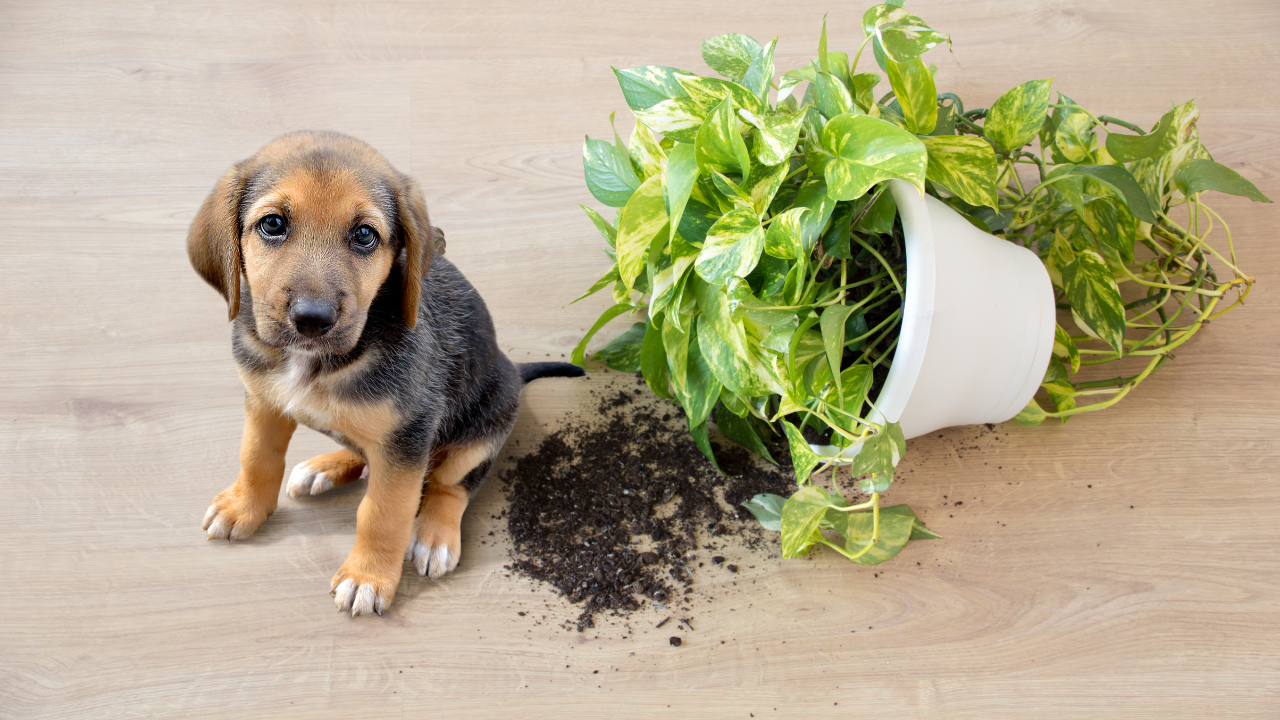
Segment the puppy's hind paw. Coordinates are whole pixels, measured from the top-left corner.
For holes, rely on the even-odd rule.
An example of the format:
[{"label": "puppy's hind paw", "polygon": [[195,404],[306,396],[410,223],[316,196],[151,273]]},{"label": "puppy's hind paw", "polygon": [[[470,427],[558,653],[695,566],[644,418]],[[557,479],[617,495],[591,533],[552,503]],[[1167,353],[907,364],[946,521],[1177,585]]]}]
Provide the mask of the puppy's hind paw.
[{"label": "puppy's hind paw", "polygon": [[452,548],[442,540],[429,540],[425,543],[415,535],[406,554],[406,559],[412,562],[419,575],[424,575],[437,579],[455,569],[460,559],[460,550]]},{"label": "puppy's hind paw", "polygon": [[318,456],[298,464],[293,469],[286,483],[286,492],[292,498],[319,495],[338,486],[360,479],[367,478],[368,471],[363,462],[346,451],[339,452]]}]

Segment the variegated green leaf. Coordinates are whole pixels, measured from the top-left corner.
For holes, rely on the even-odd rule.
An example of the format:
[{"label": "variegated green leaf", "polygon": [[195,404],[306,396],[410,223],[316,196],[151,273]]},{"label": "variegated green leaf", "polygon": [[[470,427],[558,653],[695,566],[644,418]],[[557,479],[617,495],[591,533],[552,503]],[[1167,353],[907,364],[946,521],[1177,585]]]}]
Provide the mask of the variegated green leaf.
[{"label": "variegated green leaf", "polygon": [[748,36],[736,33],[728,33],[703,41],[702,46],[702,56],[709,68],[736,83],[744,79],[753,62],[763,54],[764,48],[755,40]]},{"label": "variegated green leaf", "polygon": [[674,68],[661,66],[648,66],[622,70],[613,68],[627,104],[634,111],[648,109],[665,100],[686,97],[687,93],[675,78],[675,74],[685,72]]},{"label": "variegated green leaf", "polygon": [[735,107],[748,109],[754,112],[764,112],[764,106],[760,99],[748,89],[736,83],[714,78],[707,78],[691,74],[681,74],[676,77],[692,99],[709,112],[718,105],[726,97],[732,97]]},{"label": "variegated green leaf", "polygon": [[647,126],[637,121],[629,142],[628,153],[633,165],[641,170],[642,180],[661,173],[667,157],[667,152],[661,145],[660,141]]},{"label": "variegated green leaf", "polygon": [[[781,550],[784,558],[793,558],[805,554],[813,545],[821,540],[819,527],[827,513],[828,508],[846,506],[844,500],[817,486],[807,486],[801,488],[788,499],[783,507],[781,515]],[[793,443],[793,463],[796,451]],[[799,476],[799,465],[796,464],[797,476]]]},{"label": "variegated green leaf", "polygon": [[671,150],[664,170],[663,187],[664,205],[671,221],[670,235],[673,240],[680,225],[691,192],[698,175],[698,169],[693,145],[686,143],[677,143]]},{"label": "variegated green leaf", "polygon": [[815,85],[815,93],[817,107],[823,116],[829,119],[845,114],[856,112],[852,97],[843,82],[833,74],[819,71]]},{"label": "variegated green leaf", "polygon": [[619,303],[605,311],[574,348],[571,354],[571,361],[581,367],[585,367],[585,350],[589,342],[595,334],[609,322],[621,314],[636,309],[631,304]]},{"label": "variegated green leaf", "polygon": [[750,419],[740,417],[731,412],[724,411],[722,407],[715,411],[714,420],[724,434],[731,440],[760,456],[765,458],[775,465],[777,464],[753,426]]},{"label": "variegated green leaf", "polygon": [[927,152],[923,143],[913,135],[888,122],[865,115],[843,115],[829,121],[822,132],[822,143],[834,155],[826,168],[825,177],[831,197],[837,200],[851,200],[860,196],[877,183],[890,179],[903,179],[923,191],[927,162]]},{"label": "variegated green leaf", "polygon": [[[1093,128],[1097,125],[1088,114],[1077,109],[1066,107],[1058,107],[1053,110],[1054,129],[1054,145],[1068,162],[1080,164],[1096,164],[1097,139]],[[1059,91],[1057,105],[1076,105],[1072,99]]]},{"label": "variegated green leaf", "polygon": [[1126,204],[1129,210],[1137,219],[1154,224],[1158,221],[1152,209],[1145,192],[1126,168],[1120,165],[1092,165],[1090,166],[1078,166],[1070,170],[1071,174],[1084,176],[1102,183],[1116,192],[1117,196]]},{"label": "variegated green leaf", "polygon": [[1138,223],[1131,213],[1115,199],[1108,197],[1100,197],[1087,202],[1083,212],[1078,213],[1088,228],[1100,242],[1108,258],[1120,263],[1133,263],[1135,245],[1137,237]]},{"label": "variegated green leaf", "polygon": [[645,323],[635,323],[625,332],[613,340],[595,355],[595,359],[602,360],[611,368],[620,372],[634,373],[640,370],[641,347],[645,333]]},{"label": "variegated green leaf", "polygon": [[898,423],[889,423],[864,440],[861,448],[850,464],[850,472],[853,477],[871,473],[892,477],[895,468],[905,451],[905,439]]},{"label": "variegated green leaf", "polygon": [[1046,418],[1046,412],[1032,399],[1025,408],[1014,417],[1014,420],[1025,425],[1040,425]]},{"label": "variegated green leaf", "polygon": [[1176,110],[1170,110],[1161,119],[1149,134],[1138,136],[1109,132],[1105,145],[1108,152],[1117,162],[1126,163],[1153,157],[1167,147],[1173,147],[1170,138],[1174,131]]},{"label": "variegated green leaf", "polygon": [[984,136],[993,143],[998,151],[1011,152],[1020,148],[1035,138],[1043,125],[1050,98],[1050,79],[1029,81],[1014,88],[997,100],[989,110],[984,127]]},{"label": "variegated green leaf", "polygon": [[595,283],[582,295],[569,304],[573,304],[592,295],[602,289],[618,281],[619,277],[617,265],[615,264]]},{"label": "variegated green leaf", "polygon": [[763,216],[780,188],[789,168],[788,164],[780,163],[773,166],[756,166],[753,170],[750,180],[743,183],[742,188],[750,199],[750,206],[759,216]]},{"label": "variegated green leaf", "polygon": [[642,376],[656,396],[668,399],[673,397],[670,391],[668,362],[662,337],[663,314],[650,315],[642,342],[640,361]]},{"label": "variegated green leaf", "polygon": [[596,211],[584,205],[579,205],[588,216],[611,248],[616,247],[617,229],[611,224]]},{"label": "variegated green leaf", "polygon": [[1084,194],[1084,177],[1070,174],[1075,166],[1068,163],[1053,167],[1047,174],[1047,179],[1052,180],[1051,187],[1064,196],[1077,211],[1082,211],[1085,205]]},{"label": "variegated green leaf", "polygon": [[841,370],[841,360],[844,349],[845,335],[845,322],[849,315],[856,310],[856,306],[848,305],[833,305],[824,309],[820,317],[820,325],[824,346],[832,377],[839,377]]},{"label": "variegated green leaf", "polygon": [[677,287],[697,257],[698,249],[690,246],[686,243],[672,241],[670,250],[662,256],[654,271],[651,290],[652,299],[649,304],[650,317],[658,316],[675,297]]},{"label": "variegated green leaf", "polygon": [[775,258],[793,260],[805,256],[806,251],[802,240],[802,229],[804,225],[804,218],[812,211],[804,207],[793,207],[773,218],[766,233],[764,251]]},{"label": "variegated green leaf", "polygon": [[742,118],[758,129],[754,136],[753,145],[757,159],[763,164],[768,166],[780,164],[787,160],[795,149],[804,120],[804,113],[798,113],[787,115],[759,115],[743,108],[739,113]]},{"label": "variegated green leaf", "polygon": [[873,39],[875,49],[882,53],[887,61],[902,62],[916,57],[943,42],[950,44],[950,37],[930,29],[922,19],[897,6],[885,4],[872,7],[863,14],[862,25],[864,33]]},{"label": "variegated green leaf", "polygon": [[829,190],[827,182],[819,177],[811,177],[800,187],[792,207],[810,209],[810,213],[801,219],[801,257],[808,257],[813,251],[836,206],[837,200]]},{"label": "variegated green leaf", "polygon": [[748,350],[744,353],[736,350],[728,344],[720,334],[703,317],[697,324],[698,345],[711,371],[722,385],[735,393],[748,397],[768,395],[776,390],[771,385],[758,355]]},{"label": "variegated green leaf", "polygon": [[[861,416],[862,407],[865,402],[873,380],[872,369],[870,365],[863,363],[852,365],[841,372],[839,385],[835,392],[828,392],[826,400],[837,405],[847,413]],[[847,431],[856,430],[856,421],[849,417],[838,413],[831,413],[832,423]]]},{"label": "variegated green leaf", "polygon": [[872,538],[875,523],[871,511],[849,512],[831,512],[832,519],[838,521],[834,530],[846,539],[845,551],[853,555],[861,552],[867,543],[876,540],[870,549],[852,560],[856,563],[869,566],[881,564],[895,557],[910,539],[915,525],[914,515],[899,514],[882,509],[879,514],[878,537]]},{"label": "variegated green leaf", "polygon": [[743,77],[739,82],[754,93],[754,94],[762,103],[766,101],[768,91],[772,82],[774,73],[774,54],[778,40],[776,36],[763,51],[761,55],[753,60]]},{"label": "variegated green leaf", "polygon": [[752,210],[741,208],[723,215],[710,229],[695,265],[696,272],[709,283],[722,283],[734,276],[745,277],[755,266],[763,249],[765,233],[758,217]]},{"label": "variegated green leaf", "polygon": [[1085,250],[1063,268],[1062,275],[1067,301],[1085,325],[1119,353],[1123,354],[1125,327],[1125,312],[1116,282],[1104,259],[1093,250]]},{"label": "variegated green leaf", "polygon": [[706,117],[706,111],[696,102],[687,96],[671,99],[663,100],[647,108],[633,110],[638,120],[654,131],[678,142],[693,143]]},{"label": "variegated green leaf", "polygon": [[1055,325],[1055,336],[1053,350],[1054,355],[1068,362],[1072,372],[1078,372],[1080,367],[1080,355],[1077,347],[1074,341],[1064,328],[1060,325]]},{"label": "variegated green leaf", "polygon": [[933,132],[936,125],[938,108],[937,103],[937,92],[933,77],[923,60],[919,56],[902,62],[887,60],[886,71],[892,87],[900,105],[907,130],[920,135],[927,135]]},{"label": "variegated green leaf", "polygon": [[1185,161],[1177,167],[1174,177],[1175,186],[1186,196],[1190,197],[1204,191],[1217,191],[1244,197],[1260,202],[1272,202],[1249,181],[1231,169],[1211,160],[1193,158]]},{"label": "variegated green leaf", "polygon": [[856,74],[851,80],[852,92],[854,101],[861,111],[874,116],[878,114],[874,93],[874,89],[881,79],[879,75],[873,72]]},{"label": "variegated green leaf", "polygon": [[696,134],[695,148],[697,163],[702,172],[718,171],[741,173],[745,182],[750,176],[750,157],[744,141],[738,129],[738,120],[730,97],[725,97],[708,115],[706,121]]},{"label": "variegated green leaf", "polygon": [[667,359],[669,380],[676,398],[684,405],[684,399],[689,396],[688,379],[689,328],[682,328],[670,320],[679,316],[676,305],[670,305],[660,329],[664,353]]},{"label": "variegated green leaf", "polygon": [[798,484],[802,485],[806,484],[812,471],[818,464],[820,460],[819,456],[814,453],[800,431],[794,425],[784,420],[782,424],[789,444],[793,466]]},{"label": "variegated green leaf", "polygon": [[685,387],[688,394],[679,398],[686,412],[690,427],[703,424],[709,416],[721,392],[721,385],[708,365],[698,340],[697,326],[701,323],[695,321],[689,337],[687,374]]},{"label": "variegated green leaf", "polygon": [[696,298],[697,306],[702,313],[700,323],[716,332],[736,353],[745,357],[750,353],[748,338],[743,322],[733,317],[733,300],[729,297],[727,285],[708,283],[697,277],[692,277],[689,284],[689,292]]},{"label": "variegated green leaf", "polygon": [[644,268],[651,241],[664,228],[668,220],[664,206],[662,192],[662,178],[657,174],[642,183],[620,212],[617,242],[617,258],[620,278],[628,288],[634,287],[636,278]]},{"label": "variegated green leaf", "polygon": [[762,493],[754,496],[743,504],[756,518],[765,530],[781,531],[781,512],[786,500],[782,496],[766,493]]},{"label": "variegated green leaf", "polygon": [[980,138],[971,136],[922,137],[928,152],[927,178],[931,181],[947,189],[971,205],[987,206],[997,210],[997,161],[990,144]]},{"label": "variegated green leaf", "polygon": [[713,186],[723,195],[723,200],[727,200],[729,205],[736,209],[743,209],[754,210],[754,204],[750,193],[718,170],[712,169],[710,173]]},{"label": "variegated green leaf", "polygon": [[1075,396],[1076,389],[1070,382],[1066,367],[1060,359],[1052,358],[1049,363],[1046,373],[1041,385],[1048,393],[1058,412],[1074,409],[1076,405]]},{"label": "variegated green leaf", "polygon": [[589,190],[597,200],[611,207],[622,207],[641,183],[627,155],[619,151],[616,146],[607,142],[586,137],[583,148],[583,163],[585,180]]}]

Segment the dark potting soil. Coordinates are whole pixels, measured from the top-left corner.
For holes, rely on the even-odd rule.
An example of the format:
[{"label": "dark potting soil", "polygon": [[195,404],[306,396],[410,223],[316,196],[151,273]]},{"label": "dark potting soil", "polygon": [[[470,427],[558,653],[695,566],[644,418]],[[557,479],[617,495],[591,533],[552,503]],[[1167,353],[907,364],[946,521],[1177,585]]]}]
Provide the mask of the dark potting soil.
[{"label": "dark potting soil", "polygon": [[[794,489],[794,473],[789,465],[774,467],[728,441],[713,440],[716,457],[726,474],[717,471],[694,444],[679,406],[653,397],[640,378],[635,386],[605,393],[592,413],[576,418],[544,439],[534,452],[519,459],[501,477],[509,506],[506,515],[512,542],[510,570],[551,585],[562,595],[582,608],[575,625],[579,631],[592,626],[602,612],[624,616],[647,605],[685,609],[697,568],[724,569],[712,556],[730,540],[763,552],[778,541],[776,533],[763,531],[742,504],[758,493],[789,495]],[[771,454],[784,463],[790,455],[781,445]]]}]

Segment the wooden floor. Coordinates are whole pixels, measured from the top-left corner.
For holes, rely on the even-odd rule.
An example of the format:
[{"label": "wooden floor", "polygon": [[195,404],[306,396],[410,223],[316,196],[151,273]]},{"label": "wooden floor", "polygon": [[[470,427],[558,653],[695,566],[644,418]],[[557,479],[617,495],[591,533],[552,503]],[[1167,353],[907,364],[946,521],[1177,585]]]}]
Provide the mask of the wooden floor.
[{"label": "wooden floor", "polygon": [[[333,610],[327,582],[350,548],[362,483],[316,499],[288,500],[251,541],[207,543],[199,524],[211,497],[235,478],[242,411],[221,300],[187,266],[185,229],[220,173],[281,131],[330,128],[363,137],[424,184],[434,220],[448,232],[448,254],[489,300],[503,348],[517,361],[564,356],[603,308],[604,298],[568,305],[606,266],[597,235],[576,204],[594,204],[581,180],[581,136],[608,137],[610,111],[631,122],[609,67],[661,64],[700,70],[699,40],[730,30],[779,41],[778,67],[796,67],[815,55],[821,15],[829,10],[832,48],[854,50],[863,5],[774,2],[205,3],[50,0],[0,3],[0,712],[0,718],[657,717],[1280,718],[1280,297],[1276,207],[1222,195],[1213,203],[1233,224],[1240,261],[1259,279],[1247,308],[1215,323],[1120,407],[1061,426],[958,428],[914,440],[893,500],[911,503],[946,540],[914,544],[881,568],[855,567],[826,553],[798,562],[739,552],[740,575],[704,574],[697,587],[696,631],[655,629],[656,613],[577,635],[555,623],[572,612],[549,590],[508,575],[500,486],[489,483],[466,520],[463,563],[442,582],[407,576],[388,615],[354,620]],[[941,87],[981,107],[1020,81],[1044,77],[1088,108],[1151,125],[1173,101],[1197,100],[1201,135],[1217,158],[1280,199],[1280,6],[1271,0],[1210,4],[1186,1],[912,1],[908,6],[955,39],[954,52],[934,51]],[[526,449],[611,378],[548,380],[527,388],[515,439]],[[296,436],[290,464],[332,446],[309,430]]]}]

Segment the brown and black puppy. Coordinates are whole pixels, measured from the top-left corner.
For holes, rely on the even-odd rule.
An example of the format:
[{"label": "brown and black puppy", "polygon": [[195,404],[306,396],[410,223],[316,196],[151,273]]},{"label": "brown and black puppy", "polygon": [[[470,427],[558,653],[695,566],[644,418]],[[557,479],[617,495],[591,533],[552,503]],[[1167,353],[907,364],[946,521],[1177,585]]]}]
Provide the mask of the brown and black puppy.
[{"label": "brown and black puppy", "polygon": [[227,299],[233,327],[233,352],[246,392],[240,474],[234,484],[215,497],[202,522],[209,538],[246,539],[275,510],[285,468],[285,451],[298,422],[313,427],[345,447],[295,466],[286,488],[291,496],[316,494],[367,476],[369,486],[357,512],[357,537],[352,552],[330,582],[337,607],[354,615],[383,612],[393,600],[405,558],[434,579],[455,568],[461,552],[460,522],[468,501],[485,477],[516,420],[521,385],[537,377],[582,375],[581,369],[560,362],[513,365],[497,346],[492,321],[483,300],[456,268],[437,253],[437,232],[430,224],[421,190],[367,144],[342,134],[302,132],[281,136],[226,173],[200,209],[187,238],[193,268]]}]

